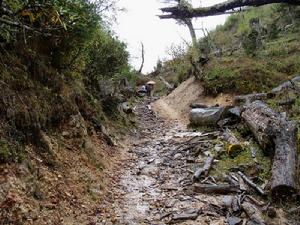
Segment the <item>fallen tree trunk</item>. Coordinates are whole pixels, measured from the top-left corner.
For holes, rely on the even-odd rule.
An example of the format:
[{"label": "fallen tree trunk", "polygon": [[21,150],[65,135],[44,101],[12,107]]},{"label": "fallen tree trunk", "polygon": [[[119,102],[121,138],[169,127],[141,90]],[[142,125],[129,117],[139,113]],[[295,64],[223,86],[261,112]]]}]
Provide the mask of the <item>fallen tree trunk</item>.
[{"label": "fallen tree trunk", "polygon": [[260,101],[255,101],[245,107],[242,117],[254,135],[258,142],[265,152],[273,156],[272,174],[271,183],[271,189],[273,197],[288,195],[294,193],[296,186],[295,178],[296,172],[296,165],[297,151],[296,153],[297,140],[296,136],[297,132],[296,124],[287,120],[267,106],[267,105]]},{"label": "fallen tree trunk", "polygon": [[209,172],[210,168],[211,169],[214,159],[214,157],[213,156],[209,156],[206,160],[204,166],[196,171],[193,177],[194,182],[195,181],[200,179],[202,175],[203,176],[207,176]]},{"label": "fallen tree trunk", "polygon": [[209,194],[223,194],[236,193],[240,191],[239,186],[234,186],[226,184],[213,185],[201,184],[194,184],[193,187],[195,192]]}]

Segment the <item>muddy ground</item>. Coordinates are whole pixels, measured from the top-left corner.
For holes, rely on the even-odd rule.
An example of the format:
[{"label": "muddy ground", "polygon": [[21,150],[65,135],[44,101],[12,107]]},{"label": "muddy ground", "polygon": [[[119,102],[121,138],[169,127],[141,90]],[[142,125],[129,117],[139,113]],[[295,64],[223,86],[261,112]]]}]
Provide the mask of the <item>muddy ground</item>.
[{"label": "muddy ground", "polygon": [[[128,155],[123,161],[123,170],[119,175],[119,181],[118,185],[112,187],[112,199],[102,206],[102,212],[99,214],[102,220],[100,224],[167,224],[175,222],[179,224],[224,224],[226,214],[220,206],[223,200],[223,196],[212,196],[196,194],[191,190],[193,172],[196,168],[201,158],[197,159],[193,158],[188,152],[181,152],[177,151],[179,145],[195,136],[204,134],[197,132],[190,132],[184,129],[180,124],[167,122],[161,118],[152,111],[149,100],[137,106],[136,111],[139,121],[140,129],[132,139],[132,143],[128,150]],[[184,216],[193,218],[185,220]]]}]

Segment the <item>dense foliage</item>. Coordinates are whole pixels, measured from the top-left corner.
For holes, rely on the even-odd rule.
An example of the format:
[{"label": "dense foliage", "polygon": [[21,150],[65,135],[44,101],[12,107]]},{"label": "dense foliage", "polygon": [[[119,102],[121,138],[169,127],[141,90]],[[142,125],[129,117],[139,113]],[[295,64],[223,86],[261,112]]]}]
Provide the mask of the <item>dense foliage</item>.
[{"label": "dense foliage", "polygon": [[3,0],[0,5],[0,87],[1,91],[0,104],[0,131],[1,137],[0,141],[3,152],[0,151],[0,161],[19,160],[23,147],[28,142],[43,146],[39,139],[41,131],[47,131],[58,128],[73,115],[80,114],[97,129],[102,129],[100,125],[105,123],[109,115],[105,115],[105,109],[110,106],[116,107],[121,100],[120,96],[124,87],[121,81],[135,78],[128,63],[129,54],[126,49],[126,45],[116,38],[110,28],[107,18],[108,13],[116,10],[115,1],[101,0],[94,1],[82,0]]}]

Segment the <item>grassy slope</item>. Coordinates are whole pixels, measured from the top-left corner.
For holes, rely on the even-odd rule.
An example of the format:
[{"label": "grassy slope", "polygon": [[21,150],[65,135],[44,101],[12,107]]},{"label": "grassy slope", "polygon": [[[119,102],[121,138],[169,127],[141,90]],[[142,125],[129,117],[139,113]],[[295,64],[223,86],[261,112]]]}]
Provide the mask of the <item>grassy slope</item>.
[{"label": "grassy slope", "polygon": [[[248,93],[266,91],[300,72],[300,32],[299,25],[300,19],[299,17],[300,13],[299,9],[294,9],[290,15],[286,15],[287,8],[275,5],[252,9],[242,14],[233,15],[229,17],[225,25],[219,27],[210,34],[212,40],[215,46],[221,47],[224,53],[222,57],[213,57],[205,68],[204,73],[204,83],[206,92],[210,94],[225,93],[245,94]],[[255,56],[246,54],[242,46],[243,41],[250,31],[249,23],[254,18],[259,18],[261,25],[265,31],[262,40],[262,44],[255,52]],[[292,23],[294,25],[289,27]]]}]

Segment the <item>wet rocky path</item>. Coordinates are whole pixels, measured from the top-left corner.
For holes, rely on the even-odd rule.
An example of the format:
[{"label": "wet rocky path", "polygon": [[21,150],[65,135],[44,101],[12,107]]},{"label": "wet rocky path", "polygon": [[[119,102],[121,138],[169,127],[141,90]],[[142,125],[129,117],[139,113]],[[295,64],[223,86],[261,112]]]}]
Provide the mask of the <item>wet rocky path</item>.
[{"label": "wet rocky path", "polygon": [[178,146],[197,135],[204,135],[196,132],[189,132],[181,128],[178,124],[165,121],[154,113],[151,109],[150,102],[147,101],[137,106],[135,111],[139,120],[140,128],[133,138],[133,143],[129,146],[128,155],[126,159],[118,181],[116,185],[112,185],[112,202],[104,204],[105,210],[100,214],[101,220],[100,224],[126,224],[130,225],[151,224],[155,225],[168,224],[224,224],[225,216],[219,206],[223,199],[219,197],[196,194],[191,190],[193,173],[202,159],[193,156],[192,152],[186,151],[179,151]]}]

